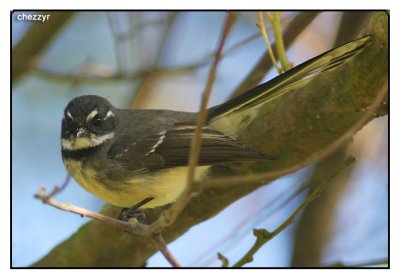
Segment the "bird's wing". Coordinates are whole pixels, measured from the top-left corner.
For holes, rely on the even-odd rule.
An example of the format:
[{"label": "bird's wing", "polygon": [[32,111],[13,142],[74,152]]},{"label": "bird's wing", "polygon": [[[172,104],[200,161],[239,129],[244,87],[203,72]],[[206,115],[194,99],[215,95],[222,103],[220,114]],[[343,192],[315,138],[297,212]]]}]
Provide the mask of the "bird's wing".
[{"label": "bird's wing", "polygon": [[[134,142],[131,142],[129,146],[116,152],[114,151],[112,155],[117,163],[131,170],[136,171],[154,170],[164,168],[180,166],[186,166],[189,159],[192,139],[195,133],[196,126],[193,124],[180,123],[167,130],[159,133],[150,135]],[[198,165],[210,165],[233,162],[240,162],[260,160],[274,159],[274,157],[257,152],[248,148],[241,143],[209,127],[203,127],[202,134],[201,149],[200,151]]]}]

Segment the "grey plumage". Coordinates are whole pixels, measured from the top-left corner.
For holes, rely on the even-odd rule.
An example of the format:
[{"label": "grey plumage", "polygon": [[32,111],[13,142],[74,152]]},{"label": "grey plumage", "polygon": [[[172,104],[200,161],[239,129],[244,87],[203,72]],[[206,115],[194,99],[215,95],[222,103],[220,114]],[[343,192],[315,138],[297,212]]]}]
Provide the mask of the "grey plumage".
[{"label": "grey plumage", "polygon": [[[114,108],[105,98],[91,95],[78,97],[72,100],[65,109],[61,135],[63,160],[71,174],[84,188],[108,202],[118,206],[126,207],[148,198],[154,198],[145,206],[150,207],[163,205],[173,202],[183,190],[186,183],[186,167],[190,155],[191,141],[195,131],[197,113],[163,110],[135,110]],[[235,98],[208,110],[206,126],[202,130],[202,141],[199,159],[199,178],[203,177],[209,166],[217,164],[277,159],[276,157],[253,150],[236,140],[235,135],[240,123],[246,123],[245,119],[251,121],[258,112],[258,107],[307,83],[313,76],[330,71],[345,63],[363,50],[371,39],[369,35],[322,54]]]}]

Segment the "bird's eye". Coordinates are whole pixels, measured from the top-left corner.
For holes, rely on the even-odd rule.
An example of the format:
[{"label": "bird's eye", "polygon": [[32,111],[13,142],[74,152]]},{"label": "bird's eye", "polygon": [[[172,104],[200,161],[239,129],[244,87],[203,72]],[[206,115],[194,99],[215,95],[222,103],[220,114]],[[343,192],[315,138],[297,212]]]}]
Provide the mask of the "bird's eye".
[{"label": "bird's eye", "polygon": [[93,125],[98,127],[102,125],[102,118],[98,117],[100,116],[95,116],[93,119]]},{"label": "bird's eye", "polygon": [[71,119],[67,117],[65,120],[66,125],[67,129],[72,129],[73,127],[73,123]]}]

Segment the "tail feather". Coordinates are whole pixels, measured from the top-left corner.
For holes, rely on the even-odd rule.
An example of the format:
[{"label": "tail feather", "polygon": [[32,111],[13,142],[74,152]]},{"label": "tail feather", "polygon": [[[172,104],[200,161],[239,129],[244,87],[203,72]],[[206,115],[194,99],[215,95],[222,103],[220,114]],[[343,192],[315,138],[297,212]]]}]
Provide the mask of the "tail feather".
[{"label": "tail feather", "polygon": [[367,35],[326,52],[307,61],[299,65],[269,81],[250,90],[237,97],[230,100],[220,105],[210,108],[208,112],[208,120],[211,124],[226,115],[271,101],[287,93],[300,86],[304,86],[314,76],[333,70],[349,61],[364,50],[371,40],[371,35]]}]

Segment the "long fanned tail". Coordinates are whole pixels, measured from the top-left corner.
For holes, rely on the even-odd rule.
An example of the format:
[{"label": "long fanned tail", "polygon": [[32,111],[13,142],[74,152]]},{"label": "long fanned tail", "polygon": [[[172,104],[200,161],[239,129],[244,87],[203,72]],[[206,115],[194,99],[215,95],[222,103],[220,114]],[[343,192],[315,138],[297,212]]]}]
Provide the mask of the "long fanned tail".
[{"label": "long fanned tail", "polygon": [[208,121],[212,123],[229,114],[243,110],[266,103],[279,97],[301,86],[310,81],[312,77],[335,69],[340,66],[349,61],[364,50],[371,40],[371,35],[367,35],[326,52],[307,61],[295,67],[271,80],[252,89],[235,98],[232,99],[220,105],[210,108],[208,112]]}]

